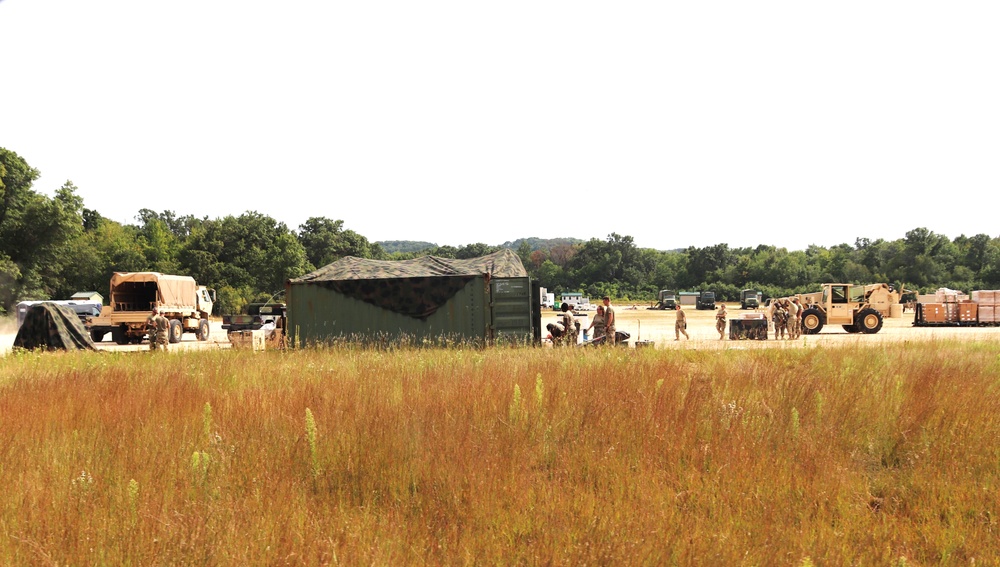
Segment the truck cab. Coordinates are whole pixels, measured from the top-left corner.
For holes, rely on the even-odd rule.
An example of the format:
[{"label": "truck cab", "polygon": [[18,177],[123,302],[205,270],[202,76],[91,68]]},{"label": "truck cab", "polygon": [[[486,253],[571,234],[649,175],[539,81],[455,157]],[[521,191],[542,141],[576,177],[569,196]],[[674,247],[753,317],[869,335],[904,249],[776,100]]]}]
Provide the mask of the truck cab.
[{"label": "truck cab", "polygon": [[715,295],[713,291],[701,291],[696,301],[696,310],[713,310],[716,308],[715,303]]},{"label": "truck cab", "polygon": [[741,300],[741,309],[758,309],[761,305],[761,292],[753,289],[746,289],[741,291],[740,302]]},{"label": "truck cab", "polygon": [[662,310],[675,310],[677,303],[677,296],[675,290],[660,290],[658,296],[658,303],[657,307]]}]

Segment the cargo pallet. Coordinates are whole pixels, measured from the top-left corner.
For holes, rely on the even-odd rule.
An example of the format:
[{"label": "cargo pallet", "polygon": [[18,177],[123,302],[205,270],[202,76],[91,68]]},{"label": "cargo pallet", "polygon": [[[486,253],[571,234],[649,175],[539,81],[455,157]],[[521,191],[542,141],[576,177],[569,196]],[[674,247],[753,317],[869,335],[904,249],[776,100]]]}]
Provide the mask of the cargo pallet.
[{"label": "cargo pallet", "polygon": [[913,326],[918,327],[990,327],[1000,325],[1000,322],[971,321],[967,320],[955,321],[947,321],[943,320],[939,321],[928,321],[924,314],[923,304],[918,303],[915,307]]}]

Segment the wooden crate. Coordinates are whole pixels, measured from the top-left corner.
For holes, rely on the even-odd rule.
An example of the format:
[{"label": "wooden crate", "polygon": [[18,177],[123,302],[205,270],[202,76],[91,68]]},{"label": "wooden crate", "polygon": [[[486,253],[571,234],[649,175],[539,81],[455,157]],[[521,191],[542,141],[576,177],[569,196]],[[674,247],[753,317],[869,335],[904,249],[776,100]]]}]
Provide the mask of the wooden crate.
[{"label": "wooden crate", "polygon": [[976,323],[978,320],[977,304],[972,302],[964,302],[958,304],[959,310],[958,314],[959,322],[964,323]]},{"label": "wooden crate", "polygon": [[920,307],[922,308],[923,320],[929,323],[942,323],[946,322],[944,304],[938,303],[925,303]]},{"label": "wooden crate", "polygon": [[978,312],[978,322],[983,323],[990,323],[988,324],[996,323],[996,307],[993,305],[979,305]]},{"label": "wooden crate", "polygon": [[230,332],[228,336],[233,348],[242,349],[248,349],[254,351],[261,351],[265,350],[265,331],[261,330],[243,330]]},{"label": "wooden crate", "polygon": [[974,290],[971,295],[973,301],[981,305],[996,305],[997,301],[997,291],[993,290]]}]

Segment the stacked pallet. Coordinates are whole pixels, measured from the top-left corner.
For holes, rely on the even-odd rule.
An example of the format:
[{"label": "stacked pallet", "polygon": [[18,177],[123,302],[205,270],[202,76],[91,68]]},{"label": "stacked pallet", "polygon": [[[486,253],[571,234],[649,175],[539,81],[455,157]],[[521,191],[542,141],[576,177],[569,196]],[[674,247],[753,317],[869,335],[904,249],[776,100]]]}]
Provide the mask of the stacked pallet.
[{"label": "stacked pallet", "polygon": [[996,324],[998,320],[997,316],[1000,309],[1000,291],[996,290],[977,290],[972,292],[972,300],[978,307],[978,322],[982,324]]},{"label": "stacked pallet", "polygon": [[969,296],[959,291],[943,288],[939,288],[934,294],[922,295],[918,298],[922,304],[923,321],[930,324],[957,324],[961,323],[974,324],[977,316],[974,303],[969,302]]}]

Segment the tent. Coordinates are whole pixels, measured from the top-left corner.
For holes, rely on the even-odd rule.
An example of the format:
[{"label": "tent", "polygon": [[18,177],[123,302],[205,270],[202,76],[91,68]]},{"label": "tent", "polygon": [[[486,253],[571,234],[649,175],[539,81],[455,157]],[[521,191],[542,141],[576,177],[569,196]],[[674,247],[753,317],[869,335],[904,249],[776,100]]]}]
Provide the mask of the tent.
[{"label": "tent", "polygon": [[44,302],[30,306],[14,340],[13,347],[31,350],[41,348],[48,350],[79,350],[84,349],[97,350],[88,332],[74,310],[66,306],[48,302]]},{"label": "tent", "polygon": [[324,341],[338,337],[393,339],[404,337],[422,339],[446,336],[460,340],[494,341],[502,335],[515,336],[524,341],[532,336],[531,301],[531,283],[518,255],[506,249],[483,257],[460,260],[430,256],[402,261],[385,261],[346,257],[303,276],[287,281],[288,329],[295,344]]}]

